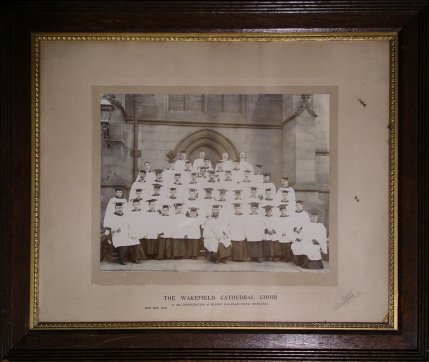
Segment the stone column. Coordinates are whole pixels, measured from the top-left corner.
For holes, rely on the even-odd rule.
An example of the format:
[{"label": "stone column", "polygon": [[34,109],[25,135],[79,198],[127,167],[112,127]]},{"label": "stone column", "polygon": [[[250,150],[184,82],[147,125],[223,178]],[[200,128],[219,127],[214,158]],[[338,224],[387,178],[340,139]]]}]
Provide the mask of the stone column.
[{"label": "stone column", "polygon": [[[307,187],[316,183],[316,140],[315,136],[316,124],[316,118],[317,116],[307,104],[305,99],[300,96],[294,96],[294,101],[297,111],[283,123],[283,175],[289,177],[290,184],[302,187]],[[296,106],[297,101],[296,97],[300,97],[300,105]],[[304,94],[302,97],[306,97]]]},{"label": "stone column", "polygon": [[[289,177],[290,185],[295,188],[297,198],[305,201],[304,209],[309,210],[316,207],[320,213],[319,221],[328,226],[329,194],[329,95],[299,96],[294,94],[292,102],[295,111],[283,124],[283,175]],[[313,97],[315,98],[314,106],[313,110]]]}]

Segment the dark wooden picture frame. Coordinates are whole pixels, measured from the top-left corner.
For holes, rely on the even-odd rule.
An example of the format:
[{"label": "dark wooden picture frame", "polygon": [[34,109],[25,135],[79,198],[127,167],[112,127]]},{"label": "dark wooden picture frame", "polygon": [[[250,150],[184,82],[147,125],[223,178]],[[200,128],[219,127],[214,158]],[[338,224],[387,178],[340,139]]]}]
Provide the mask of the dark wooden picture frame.
[{"label": "dark wooden picture frame", "polygon": [[[252,2],[220,1],[213,2],[61,1],[50,3],[39,1],[5,2],[1,18],[1,149],[1,246],[0,251],[1,345],[0,356],[7,360],[27,360],[196,359],[205,359],[386,360],[426,360],[428,356],[427,330],[428,238],[427,208],[428,198],[427,184],[428,154],[426,146],[428,135],[428,28],[429,2],[414,0],[405,2],[397,1],[299,1],[295,2],[273,1]],[[245,33],[256,32],[346,32],[391,31],[398,32],[399,48],[399,130],[399,176],[398,181],[399,229],[399,331],[317,331],[291,330],[287,331],[253,330],[94,330],[42,331],[29,329],[31,250],[31,170],[32,160],[31,137],[31,34],[37,32],[220,32]]]}]

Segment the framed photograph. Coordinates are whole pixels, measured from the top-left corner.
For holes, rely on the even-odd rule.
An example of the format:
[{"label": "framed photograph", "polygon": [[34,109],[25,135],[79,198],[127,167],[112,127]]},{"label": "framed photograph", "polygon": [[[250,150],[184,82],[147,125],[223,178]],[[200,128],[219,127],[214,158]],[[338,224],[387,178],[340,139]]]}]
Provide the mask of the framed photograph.
[{"label": "framed photograph", "polygon": [[[349,359],[357,353],[363,358],[397,358],[391,347],[415,359],[424,358],[424,343],[411,339],[425,312],[417,309],[412,293],[423,299],[426,286],[417,283],[425,267],[416,202],[420,196],[417,156],[420,145],[408,141],[423,136],[417,125],[425,109],[419,97],[410,97],[410,89],[424,83],[414,65],[424,43],[409,57],[410,39],[420,32],[416,27],[399,31],[393,26],[344,31],[275,29],[275,15],[269,28],[247,32],[233,26],[221,31],[208,28],[180,30],[181,14],[190,14],[200,21],[219,5],[206,3],[199,11],[193,4],[173,5],[175,26],[123,33],[120,28],[80,32],[65,26],[49,32],[40,27],[29,27],[31,56],[25,63],[31,67],[27,116],[31,116],[26,174],[31,178],[31,189],[22,194],[28,206],[26,247],[27,294],[24,311],[7,338],[27,334],[19,344],[5,346],[5,357],[12,360],[38,353],[41,358],[70,356],[112,358],[108,351],[130,358],[214,358],[230,358],[230,350],[239,351],[235,358],[273,357],[297,359],[299,354],[317,350],[318,359],[343,350],[341,358]],[[138,15],[145,20],[164,6],[152,2]],[[9,282],[5,301],[20,300]],[[415,5],[415,17],[428,13]],[[76,349],[78,339],[90,338]],[[416,103],[420,116],[412,118]],[[389,24],[403,19],[392,15]],[[334,347],[324,347],[335,339]]]},{"label": "framed photograph", "polygon": [[[34,208],[41,211],[35,221],[34,328],[68,327],[80,320],[80,327],[116,322],[118,327],[176,327],[177,323],[190,328],[287,328],[292,327],[396,329],[397,299],[395,247],[396,213],[396,35],[381,34],[325,36],[321,34],[297,36],[285,34],[219,35],[190,34],[140,35],[34,35],[34,84],[40,84],[40,91],[35,94],[36,122],[34,173],[38,175]],[[87,143],[69,139],[78,119]],[[69,106],[59,100],[72,98],[79,103],[81,112],[66,112]],[[371,113],[367,104],[372,92],[385,102],[378,102]],[[353,75],[338,69],[358,58]],[[110,79],[108,66],[120,63],[126,71],[118,71]],[[98,58],[111,59],[104,70],[99,62],[91,63],[98,51]],[[57,198],[51,196],[60,195],[67,208],[56,210]],[[68,245],[73,245],[64,262],[57,265]],[[88,182],[76,182],[76,174],[88,175]],[[73,301],[72,295],[79,295],[86,309]],[[145,87],[129,85],[130,77]],[[67,237],[62,233],[70,227],[75,231]],[[55,128],[61,115],[65,125]],[[211,50],[220,55],[209,60]],[[60,84],[69,84],[61,95]],[[234,64],[248,64],[239,71]],[[347,260],[354,254],[354,268]],[[169,86],[174,73],[176,86]],[[309,59],[302,68],[301,57]],[[59,291],[65,300],[58,303]],[[80,197],[71,192],[77,187]],[[372,56],[358,57],[365,52]]]}]

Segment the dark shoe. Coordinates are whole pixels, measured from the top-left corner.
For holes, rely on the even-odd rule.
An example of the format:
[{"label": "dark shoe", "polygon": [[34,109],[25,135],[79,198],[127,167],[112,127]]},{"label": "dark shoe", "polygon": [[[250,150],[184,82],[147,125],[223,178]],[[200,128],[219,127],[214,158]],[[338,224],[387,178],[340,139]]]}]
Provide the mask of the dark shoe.
[{"label": "dark shoe", "polygon": [[143,260],[137,260],[133,263],[138,264],[142,264],[143,262]]},{"label": "dark shoe", "polygon": [[123,259],[121,261],[120,259],[120,264],[123,265],[127,265],[127,261]]}]

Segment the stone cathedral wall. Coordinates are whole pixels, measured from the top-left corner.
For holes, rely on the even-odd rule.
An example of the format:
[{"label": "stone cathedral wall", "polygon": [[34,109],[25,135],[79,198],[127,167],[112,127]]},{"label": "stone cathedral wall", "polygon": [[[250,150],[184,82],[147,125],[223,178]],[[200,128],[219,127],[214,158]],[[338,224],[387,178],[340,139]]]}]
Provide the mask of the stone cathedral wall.
[{"label": "stone cathedral wall", "polygon": [[[282,175],[289,176],[291,186],[295,187],[297,196],[306,202],[306,209],[317,208],[320,212],[320,221],[328,225],[329,195],[329,95],[317,94],[307,96],[286,94],[208,95],[197,94],[189,95],[180,94],[172,95],[161,94],[130,95],[115,95],[117,100],[123,105],[123,112],[117,110],[113,112],[110,124],[110,147],[102,140],[101,215],[104,215],[104,208],[113,193],[114,188],[119,186],[129,189],[139,169],[143,168],[144,162],[151,161],[152,169],[167,168],[169,157],[173,156],[178,144],[198,130],[211,129],[220,134],[232,143],[237,152],[245,151],[248,159],[252,164],[260,163],[264,165],[264,171],[271,172],[273,182],[279,187]],[[219,155],[215,152],[207,152],[213,159]],[[137,127],[137,139],[134,133]]]}]

